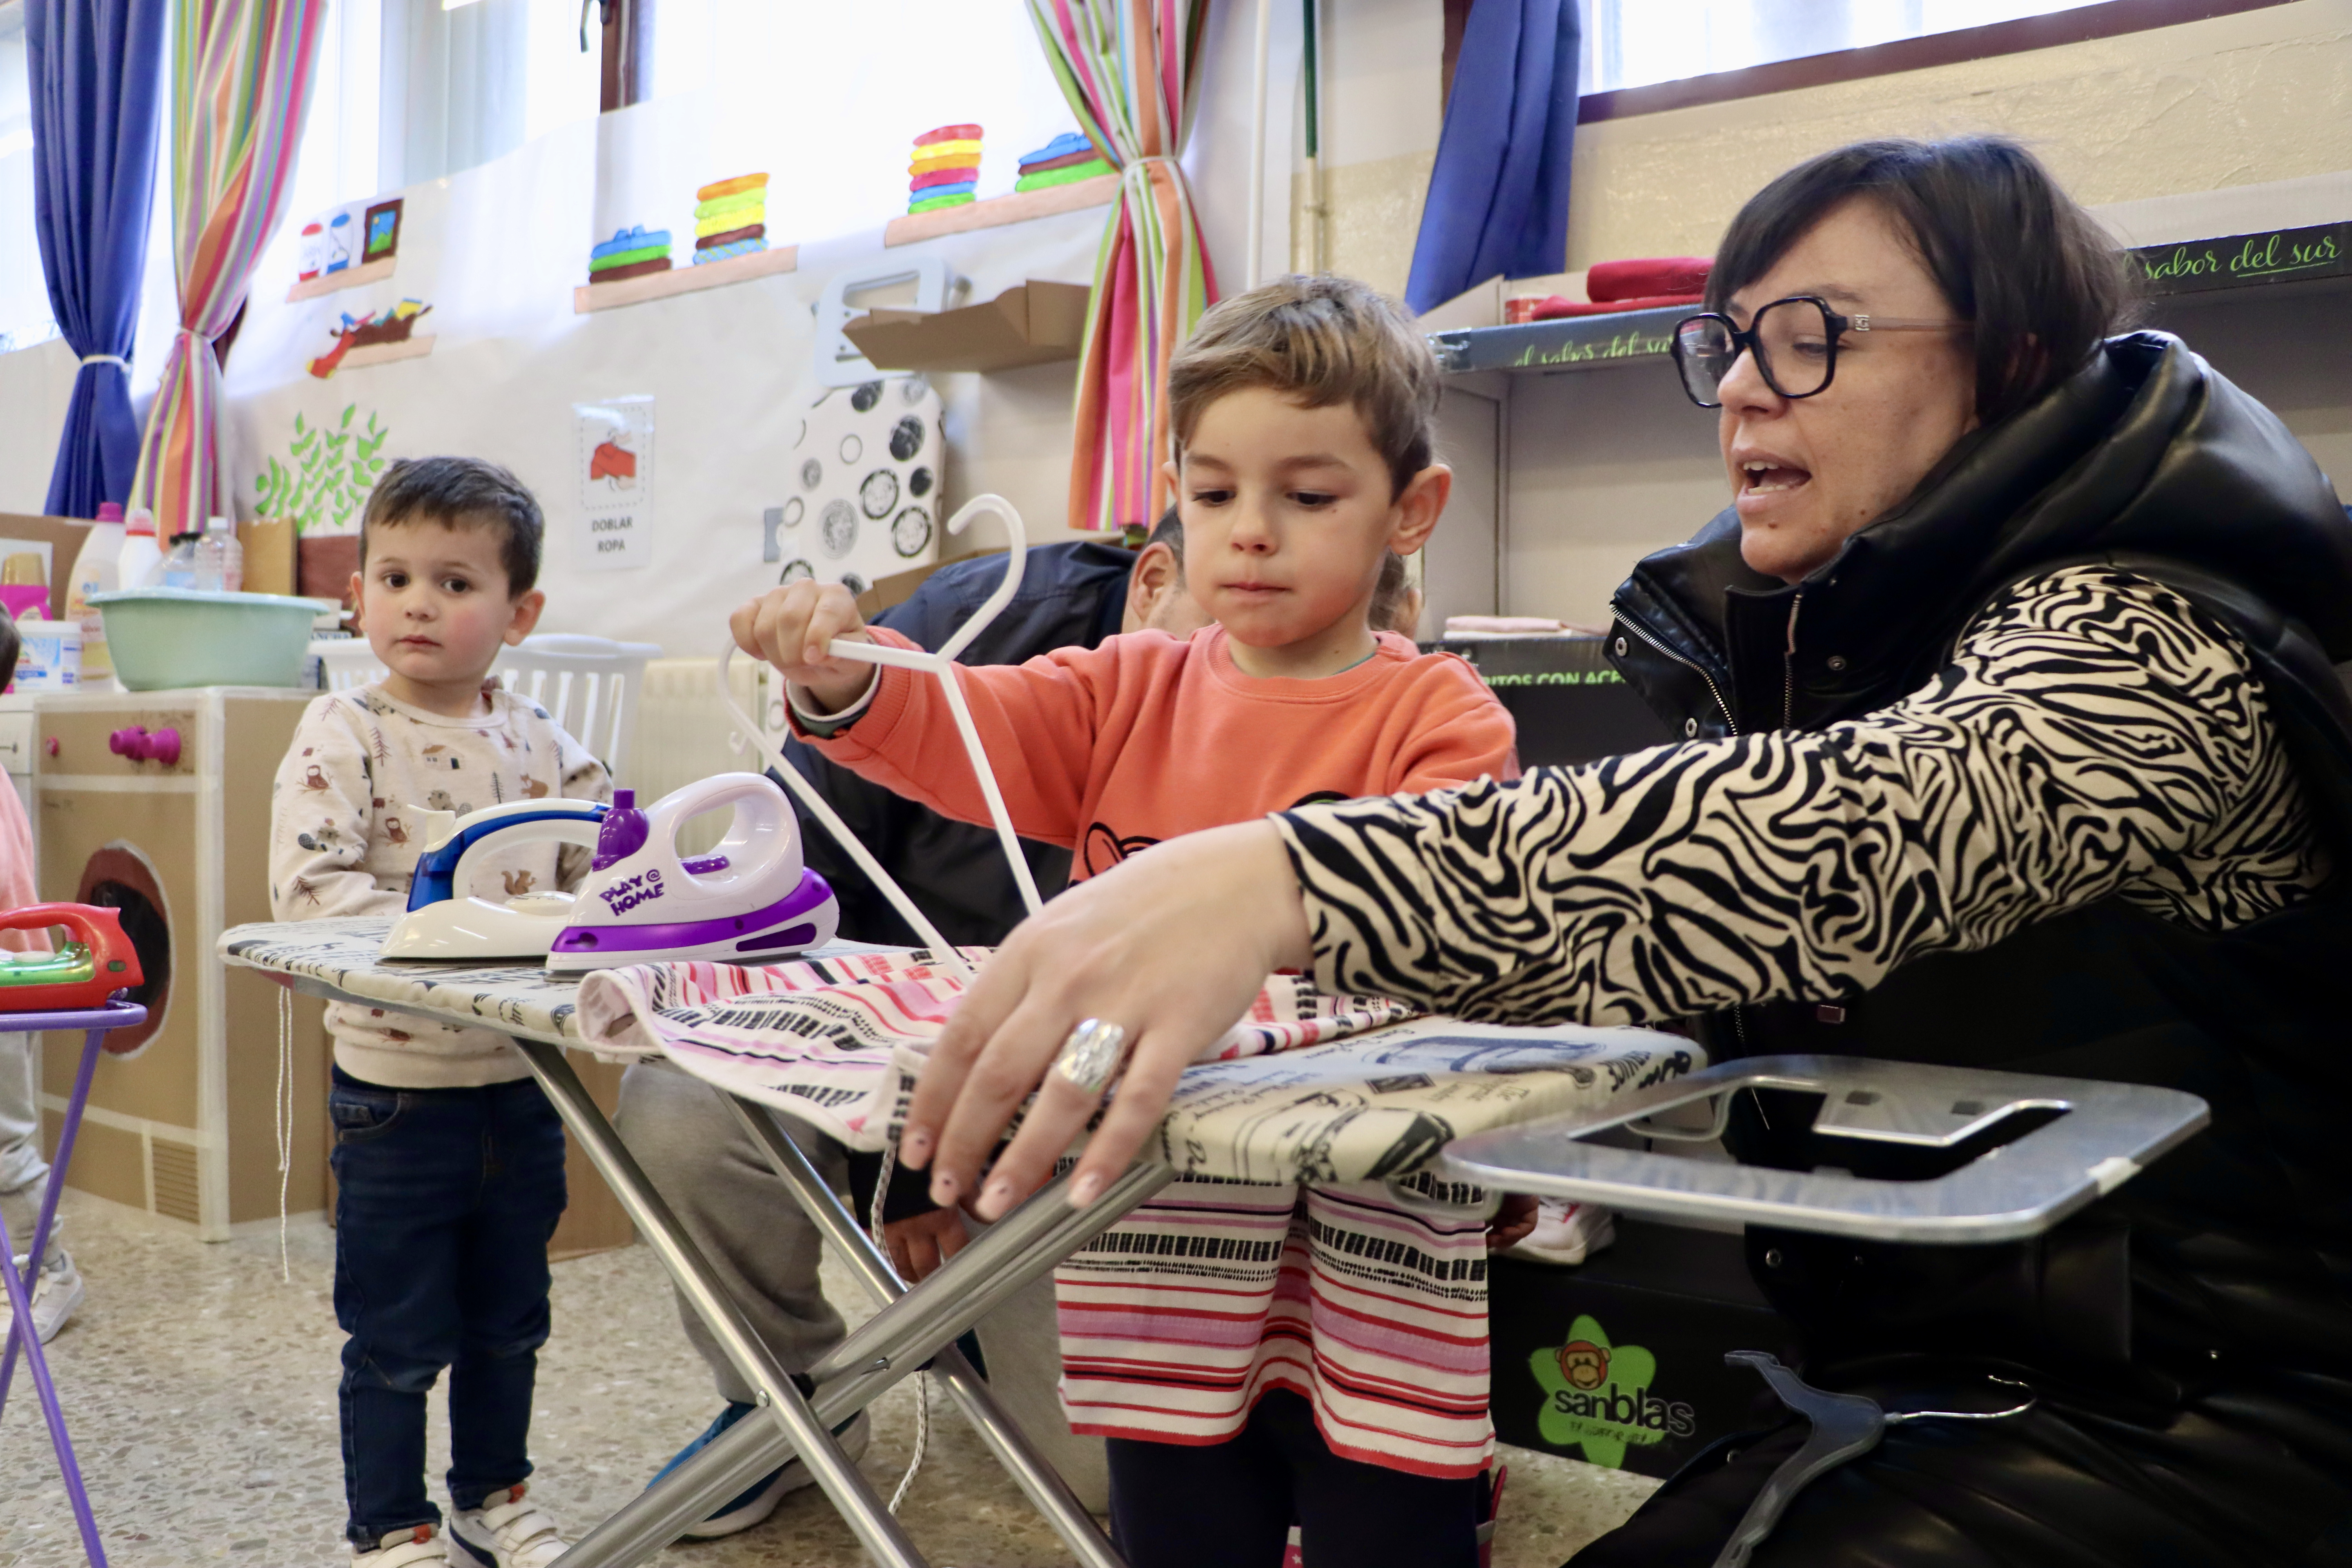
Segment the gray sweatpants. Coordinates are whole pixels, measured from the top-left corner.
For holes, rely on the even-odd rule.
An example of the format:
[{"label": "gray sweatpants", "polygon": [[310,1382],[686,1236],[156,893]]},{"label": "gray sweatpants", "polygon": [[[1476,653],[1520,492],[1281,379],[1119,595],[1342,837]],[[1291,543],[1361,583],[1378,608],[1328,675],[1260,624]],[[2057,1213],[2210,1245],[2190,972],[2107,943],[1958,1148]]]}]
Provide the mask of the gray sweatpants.
[{"label": "gray sweatpants", "polygon": [[[818,1284],[821,1236],[793,1201],[715,1089],[660,1059],[634,1064],[624,1076],[615,1126],[638,1162],[709,1263],[719,1281],[787,1371],[803,1371],[842,1338],[845,1326]],[[1051,1277],[1017,1294],[977,1327],[992,1392],[1087,1506],[1099,1514],[1108,1508],[1108,1478],[1102,1441],[1070,1433],[1055,1394],[1061,1365]],[[679,1314],[688,1340],[709,1366],[722,1399],[749,1403],[751,1392],[702,1322],[681,1298]],[[845,1189],[845,1157],[839,1145],[786,1117],[780,1120],[836,1191]]]}]

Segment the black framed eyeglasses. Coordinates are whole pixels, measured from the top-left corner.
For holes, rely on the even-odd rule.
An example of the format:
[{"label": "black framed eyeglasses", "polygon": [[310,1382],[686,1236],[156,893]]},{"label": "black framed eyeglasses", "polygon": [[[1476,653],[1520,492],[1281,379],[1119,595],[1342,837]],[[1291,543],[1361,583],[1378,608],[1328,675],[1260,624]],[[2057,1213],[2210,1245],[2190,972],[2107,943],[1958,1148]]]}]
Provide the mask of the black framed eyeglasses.
[{"label": "black framed eyeglasses", "polygon": [[1840,314],[1817,296],[1794,296],[1769,302],[1756,311],[1748,329],[1742,331],[1720,312],[1702,312],[1684,319],[1675,327],[1671,347],[1686,395],[1701,408],[1721,407],[1720,387],[1743,353],[1753,353],[1760,377],[1779,395],[1790,399],[1807,398],[1827,389],[1833,378],[1840,340],[1847,333],[1960,330],[1971,325],[1968,321],[1895,318],[1864,313]]}]

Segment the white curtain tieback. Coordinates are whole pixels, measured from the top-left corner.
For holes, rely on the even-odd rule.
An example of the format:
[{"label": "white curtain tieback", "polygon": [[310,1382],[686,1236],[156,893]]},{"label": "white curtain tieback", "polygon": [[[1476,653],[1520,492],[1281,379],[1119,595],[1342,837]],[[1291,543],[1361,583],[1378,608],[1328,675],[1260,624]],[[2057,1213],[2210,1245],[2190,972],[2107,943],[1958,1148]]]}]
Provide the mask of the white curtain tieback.
[{"label": "white curtain tieback", "polygon": [[127,372],[131,367],[131,363],[125,356],[100,353],[81,356],[79,363],[82,366],[109,363],[121,367]]}]

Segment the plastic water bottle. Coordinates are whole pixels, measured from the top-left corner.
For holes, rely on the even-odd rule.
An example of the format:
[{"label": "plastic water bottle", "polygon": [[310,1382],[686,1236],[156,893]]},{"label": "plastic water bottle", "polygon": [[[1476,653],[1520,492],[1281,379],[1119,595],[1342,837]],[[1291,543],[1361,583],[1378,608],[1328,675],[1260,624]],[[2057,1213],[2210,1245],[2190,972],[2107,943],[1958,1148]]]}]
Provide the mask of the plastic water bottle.
[{"label": "plastic water bottle", "polygon": [[163,556],[155,584],[168,588],[193,589],[197,586],[195,559],[196,548],[203,537],[202,533],[191,531],[173,535],[171,548]]},{"label": "plastic water bottle", "polygon": [[242,547],[228,519],[215,515],[193,552],[194,586],[202,590],[232,593],[242,591]]}]

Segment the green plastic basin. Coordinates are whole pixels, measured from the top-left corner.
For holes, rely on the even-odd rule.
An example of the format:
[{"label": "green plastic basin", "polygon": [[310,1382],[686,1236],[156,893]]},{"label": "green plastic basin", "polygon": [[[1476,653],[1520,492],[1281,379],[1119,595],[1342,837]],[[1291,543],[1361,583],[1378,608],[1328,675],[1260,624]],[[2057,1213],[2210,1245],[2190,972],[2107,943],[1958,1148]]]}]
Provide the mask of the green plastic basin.
[{"label": "green plastic basin", "polygon": [[150,587],[91,595],[87,602],[101,611],[108,649],[117,676],[127,689],[138,691],[213,686],[292,687],[299,683],[311,627],[318,615],[340,607],[327,601],[304,597],[160,587]]}]

